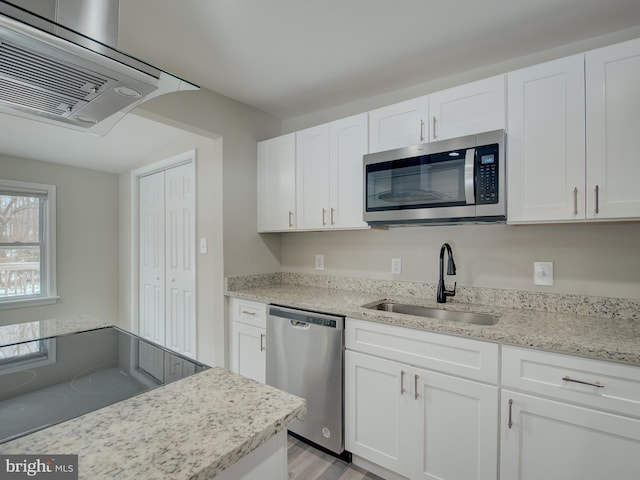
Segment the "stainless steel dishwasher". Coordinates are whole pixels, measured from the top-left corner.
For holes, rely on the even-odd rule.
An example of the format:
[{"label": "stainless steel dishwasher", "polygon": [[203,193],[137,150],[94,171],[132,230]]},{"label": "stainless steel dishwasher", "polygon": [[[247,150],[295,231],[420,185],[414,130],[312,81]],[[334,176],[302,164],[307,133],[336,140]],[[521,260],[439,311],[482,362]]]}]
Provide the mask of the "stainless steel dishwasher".
[{"label": "stainless steel dishwasher", "polygon": [[343,393],[344,379],[344,317],[272,305],[268,309],[266,352],[266,383],[280,389],[306,399],[307,403],[307,413],[302,421],[296,421],[289,426],[290,431],[336,454],[342,454],[344,450],[344,397]]}]

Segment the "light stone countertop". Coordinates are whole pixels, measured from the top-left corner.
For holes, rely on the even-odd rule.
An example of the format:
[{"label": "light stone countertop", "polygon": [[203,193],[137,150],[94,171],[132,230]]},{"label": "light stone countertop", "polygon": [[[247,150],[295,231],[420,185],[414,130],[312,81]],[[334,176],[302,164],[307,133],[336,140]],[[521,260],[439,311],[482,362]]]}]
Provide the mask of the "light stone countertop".
[{"label": "light stone countertop", "polygon": [[[394,295],[386,296],[380,293],[351,291],[329,288],[284,283],[231,289],[226,292],[228,296],[265,303],[270,303],[343,315],[352,318],[496,342],[594,358],[640,365],[640,320],[632,318],[606,318],[550,312],[533,311],[456,302],[452,298],[445,304],[437,304],[434,298]],[[461,311],[501,315],[499,322],[492,326],[471,325],[459,322],[439,320],[409,315],[361,308],[365,304],[386,298],[397,302]]]},{"label": "light stone countertop", "polygon": [[[224,470],[286,428],[290,422],[304,414],[307,405],[303,399],[232,373],[222,368],[211,368],[199,373],[84,415],[0,445],[0,454],[78,454],[80,479],[137,479],[209,479]],[[75,317],[68,320],[46,321],[41,326],[48,334],[64,334],[106,325],[89,317]]]}]

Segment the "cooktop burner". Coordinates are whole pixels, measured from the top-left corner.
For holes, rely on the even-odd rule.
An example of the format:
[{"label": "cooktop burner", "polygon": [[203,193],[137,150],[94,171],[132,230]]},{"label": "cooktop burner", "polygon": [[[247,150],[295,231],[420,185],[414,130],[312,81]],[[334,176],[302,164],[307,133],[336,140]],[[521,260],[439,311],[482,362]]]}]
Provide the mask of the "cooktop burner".
[{"label": "cooktop burner", "polygon": [[51,425],[62,422],[202,371],[208,367],[114,327],[99,329],[24,343],[0,347],[0,444]]}]

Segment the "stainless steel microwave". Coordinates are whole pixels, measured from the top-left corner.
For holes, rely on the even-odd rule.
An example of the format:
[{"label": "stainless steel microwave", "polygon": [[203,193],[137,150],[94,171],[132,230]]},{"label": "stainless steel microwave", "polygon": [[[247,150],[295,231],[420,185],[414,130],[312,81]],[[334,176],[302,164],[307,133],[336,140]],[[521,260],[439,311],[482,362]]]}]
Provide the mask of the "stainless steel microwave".
[{"label": "stainless steel microwave", "polygon": [[371,225],[387,225],[480,222],[504,222],[506,218],[506,191],[505,130],[498,130],[473,135],[370,154],[364,156],[364,220]]}]

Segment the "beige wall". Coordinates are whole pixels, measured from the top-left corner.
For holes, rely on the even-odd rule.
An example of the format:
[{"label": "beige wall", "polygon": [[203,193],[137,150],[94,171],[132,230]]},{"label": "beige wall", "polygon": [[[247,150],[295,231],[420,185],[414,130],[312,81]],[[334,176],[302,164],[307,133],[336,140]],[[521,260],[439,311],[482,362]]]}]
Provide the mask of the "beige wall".
[{"label": "beige wall", "polygon": [[117,175],[38,161],[0,155],[0,178],[21,181],[57,185],[57,289],[61,299],[53,305],[0,310],[0,324],[5,324],[50,318],[60,318],[67,315],[81,313],[88,314],[103,320],[117,322],[118,316],[118,181]]}]

